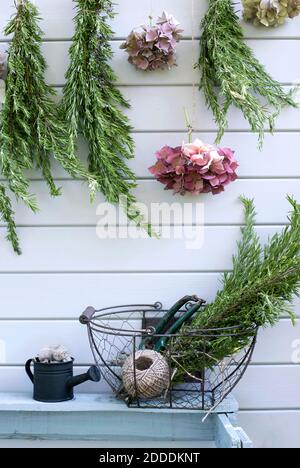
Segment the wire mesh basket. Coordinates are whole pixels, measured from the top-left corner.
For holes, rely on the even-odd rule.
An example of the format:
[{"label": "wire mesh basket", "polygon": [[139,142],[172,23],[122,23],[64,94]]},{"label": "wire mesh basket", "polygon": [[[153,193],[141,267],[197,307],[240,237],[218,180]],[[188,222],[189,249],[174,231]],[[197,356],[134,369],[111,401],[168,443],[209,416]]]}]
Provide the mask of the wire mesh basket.
[{"label": "wire mesh basket", "polygon": [[[256,326],[246,330],[238,327],[204,330],[193,330],[187,333],[161,334],[155,334],[155,326],[167,311],[163,309],[161,302],[150,305],[128,305],[112,307],[97,310],[89,306],[80,317],[80,322],[87,326],[89,341],[95,361],[100,370],[103,377],[118,398],[123,399],[129,407],[150,408],[168,408],[205,410],[209,411],[216,408],[234,388],[243,376],[252,357],[256,341],[258,331]],[[237,353],[211,365],[210,358],[206,351],[206,344],[213,339],[222,338],[238,338],[247,343]],[[184,339],[184,346],[197,338],[202,340],[203,346],[199,352],[199,372],[192,375],[179,368],[180,353],[178,344]],[[184,310],[179,310],[173,320],[177,320],[186,313],[189,303]],[[154,351],[163,339],[165,346],[156,359],[158,353]],[[131,372],[126,373],[127,380],[131,381],[131,387],[125,384],[125,368]],[[148,386],[146,391],[140,386],[146,382]],[[242,338],[250,335],[250,342]],[[181,375],[180,382],[177,377],[179,370]]]}]

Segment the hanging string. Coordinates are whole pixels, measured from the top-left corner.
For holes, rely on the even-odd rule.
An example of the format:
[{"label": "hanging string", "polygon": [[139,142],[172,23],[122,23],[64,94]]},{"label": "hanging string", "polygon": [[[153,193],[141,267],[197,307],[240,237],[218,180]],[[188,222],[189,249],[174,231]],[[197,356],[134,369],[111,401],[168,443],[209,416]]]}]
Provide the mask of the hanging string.
[{"label": "hanging string", "polygon": [[[191,0],[191,24],[192,32],[191,30],[192,48],[191,46],[192,52],[192,57],[193,65],[197,62],[196,51],[195,30],[195,0]],[[196,122],[197,102],[197,92],[195,79],[193,79],[192,90],[192,111],[191,124],[194,129],[195,127]]]},{"label": "hanging string", "polygon": [[[188,142],[190,143],[192,142],[193,134],[196,122],[197,100],[197,92],[195,79],[193,79],[192,86],[192,111],[190,116],[185,106],[184,111],[185,121],[187,129],[188,135]],[[192,44],[191,48],[192,52],[192,60],[193,66],[196,62],[196,57],[195,50],[196,52],[195,41],[195,7],[194,0],[191,0],[191,40]]]},{"label": "hanging string", "polygon": [[153,0],[150,0],[150,16],[149,14],[150,22],[151,27],[153,23],[152,22],[154,17],[153,4]]}]

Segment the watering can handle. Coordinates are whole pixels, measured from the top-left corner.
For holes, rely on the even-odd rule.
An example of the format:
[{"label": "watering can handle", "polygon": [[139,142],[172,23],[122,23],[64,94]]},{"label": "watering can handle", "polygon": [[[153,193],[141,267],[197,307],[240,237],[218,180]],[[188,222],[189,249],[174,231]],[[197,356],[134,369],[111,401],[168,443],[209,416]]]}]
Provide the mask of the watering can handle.
[{"label": "watering can handle", "polygon": [[79,319],[80,323],[86,325],[90,322],[92,318],[96,311],[93,306],[90,306],[86,308],[86,309],[81,315]]},{"label": "watering can handle", "polygon": [[26,361],[25,368],[26,372],[32,383],[34,382],[34,378],[33,374],[31,370],[31,364],[33,360],[34,359],[30,359]]}]

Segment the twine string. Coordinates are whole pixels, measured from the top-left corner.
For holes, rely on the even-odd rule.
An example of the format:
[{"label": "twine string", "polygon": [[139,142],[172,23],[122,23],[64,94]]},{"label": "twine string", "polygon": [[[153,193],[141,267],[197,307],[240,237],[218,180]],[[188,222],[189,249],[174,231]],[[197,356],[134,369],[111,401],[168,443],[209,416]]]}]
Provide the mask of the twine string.
[{"label": "twine string", "polygon": [[150,12],[149,16],[150,22],[150,26],[154,25],[153,24],[154,13],[153,8],[153,0],[150,0]]},{"label": "twine string", "polygon": [[[196,83],[193,77],[192,86],[192,102],[191,117],[186,107],[184,107],[184,111],[185,121],[187,129],[188,135],[188,142],[191,143],[192,141],[193,134],[196,123],[197,97],[196,92]],[[192,46],[191,45],[192,52],[192,61],[194,65],[196,63],[195,44],[195,5],[194,0],[191,0],[191,38]]]},{"label": "twine string", "polygon": [[[191,25],[192,29],[191,33],[192,45],[192,59],[194,65],[196,62],[196,57],[195,36],[195,0],[191,0]],[[192,89],[192,111],[191,124],[194,129],[195,127],[196,121],[197,99],[197,94],[195,78],[193,78]]]}]

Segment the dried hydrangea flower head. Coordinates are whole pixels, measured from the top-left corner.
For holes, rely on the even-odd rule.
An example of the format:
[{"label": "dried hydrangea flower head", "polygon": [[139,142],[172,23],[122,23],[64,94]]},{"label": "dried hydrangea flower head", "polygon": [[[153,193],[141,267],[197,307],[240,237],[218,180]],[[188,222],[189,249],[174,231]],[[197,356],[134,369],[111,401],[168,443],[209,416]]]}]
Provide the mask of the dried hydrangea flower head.
[{"label": "dried hydrangea flower head", "polygon": [[165,68],[170,68],[176,64],[176,44],[180,41],[183,30],[179,29],[179,24],[173,16],[163,11],[162,16],[158,18],[155,24],[143,25],[140,29],[134,30],[130,33],[126,41],[121,45],[121,49],[125,49],[129,55],[128,60],[132,64],[138,69],[146,71],[152,71]]},{"label": "dried hydrangea flower head", "polygon": [[258,6],[257,14],[256,15],[259,22],[264,25],[268,27],[272,27],[283,24],[287,16],[287,0],[261,0]]},{"label": "dried hydrangea flower head", "polygon": [[224,191],[225,186],[237,179],[236,169],[238,168],[238,164],[234,156],[234,152],[228,148],[218,148],[212,145],[204,143],[197,138],[193,143],[184,144],[181,146],[174,148],[167,146],[164,147],[156,153],[157,163],[148,169],[155,177],[160,182],[165,185],[166,190],[170,189],[177,193],[184,195],[188,192],[195,196],[201,193],[207,193],[218,194]]},{"label": "dried hydrangea flower head", "polygon": [[283,24],[288,17],[293,18],[300,14],[300,0],[242,0],[244,8],[243,16],[245,21],[250,21],[254,23],[254,25],[263,25],[267,27],[275,27]]},{"label": "dried hydrangea flower head", "polygon": [[289,18],[293,18],[299,15],[300,15],[300,0],[289,0],[288,3],[287,9]]},{"label": "dried hydrangea flower head", "polygon": [[243,4],[244,8],[243,16],[246,21],[252,21],[256,26],[261,25],[268,27],[274,27],[283,24],[288,15],[287,10],[287,4],[288,0],[243,0]]}]

